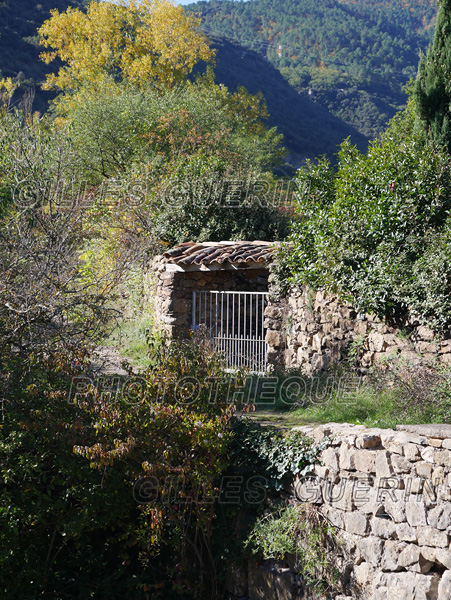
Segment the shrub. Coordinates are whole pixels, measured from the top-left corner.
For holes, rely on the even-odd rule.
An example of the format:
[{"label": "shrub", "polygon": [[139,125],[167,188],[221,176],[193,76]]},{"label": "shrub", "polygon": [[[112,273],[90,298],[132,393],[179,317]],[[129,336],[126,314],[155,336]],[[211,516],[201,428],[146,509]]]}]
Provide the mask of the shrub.
[{"label": "shrub", "polygon": [[320,514],[317,508],[311,505],[303,505],[289,505],[275,512],[266,514],[256,522],[246,542],[246,546],[255,554],[262,554],[264,559],[283,559],[292,554],[296,555],[296,564],[302,577],[307,585],[311,586],[317,591],[323,592],[338,587],[339,573],[334,563],[333,550],[336,545],[335,531]]},{"label": "shrub", "polygon": [[[131,594],[138,599],[202,597],[202,590],[211,589],[215,578],[216,565],[211,554],[212,526],[215,514],[218,478],[228,464],[227,451],[230,438],[228,394],[233,392],[233,380],[219,387],[215,403],[210,404],[211,381],[220,371],[220,362],[204,344],[187,343],[174,350],[168,348],[160,357],[160,364],[151,368],[143,378],[130,379],[116,396],[110,393],[107,377],[100,378],[74,397],[69,394],[72,378],[86,375],[88,356],[79,350],[70,354],[65,346],[60,353],[54,346],[52,355],[45,360],[40,356],[20,374],[16,368],[0,425],[0,476],[2,483],[0,494],[0,590],[4,598],[30,600],[40,596],[80,600],[90,597],[105,599],[115,594]],[[185,389],[194,378],[200,383],[199,403],[186,403]]]},{"label": "shrub", "polygon": [[451,381],[449,367],[424,361],[415,363],[391,356],[389,360],[383,362],[371,370],[367,379],[366,385],[372,388],[374,394],[380,394],[387,390],[392,390],[393,404],[390,417],[398,422],[431,423],[449,423],[451,419]]},{"label": "shrub", "polygon": [[[94,443],[94,422],[82,409],[66,400],[71,377],[79,375],[87,357],[79,351],[69,354],[66,346],[61,353],[56,350],[45,360],[39,357],[19,376],[20,364],[13,374],[14,383],[5,399],[0,426],[0,595],[7,600],[32,600],[38,596],[79,600],[94,597],[105,600],[116,593],[128,593],[131,586],[151,581],[152,577],[139,568],[138,553],[128,529],[136,515],[136,505],[127,486],[122,485],[118,473],[112,470],[102,473],[90,469],[88,461],[73,453],[73,445]],[[138,589],[135,598],[145,600],[145,595]]]},{"label": "shrub", "polygon": [[[298,174],[303,192],[297,195],[297,217],[292,227],[291,246],[281,252],[282,269],[291,269],[291,284],[306,284],[338,294],[358,308],[398,323],[404,322],[409,314],[423,323],[427,321],[438,330],[451,324],[451,311],[447,297],[449,286],[449,230],[448,215],[451,208],[451,166],[448,152],[432,143],[425,142],[421,134],[415,132],[411,124],[411,114],[407,111],[403,122],[399,117],[382,137],[371,144],[367,154],[363,155],[347,141],[342,144],[337,173],[323,160],[316,165],[310,164]],[[438,256],[433,245],[439,242]]]}]

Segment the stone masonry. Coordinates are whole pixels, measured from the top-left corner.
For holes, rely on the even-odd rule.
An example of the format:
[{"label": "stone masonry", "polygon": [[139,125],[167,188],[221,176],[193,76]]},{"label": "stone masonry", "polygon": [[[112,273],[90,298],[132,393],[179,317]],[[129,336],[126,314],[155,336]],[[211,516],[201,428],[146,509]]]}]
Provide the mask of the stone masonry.
[{"label": "stone masonry", "polygon": [[[336,529],[337,565],[341,572],[341,590],[326,597],[338,600],[450,600],[451,591],[451,426],[432,425],[398,426],[397,430],[370,429],[363,426],[334,423],[315,427],[297,427],[318,443],[326,436],[332,439],[331,445],[322,452],[322,463],[316,466],[314,473],[296,480],[286,493],[293,503],[307,502],[316,505],[324,516]],[[240,583],[240,597],[250,600],[305,600],[315,597],[302,584],[294,562],[288,557],[283,561],[248,562],[245,575],[233,580]],[[228,583],[229,600],[236,599],[235,588]]]},{"label": "stone masonry", "polygon": [[[398,426],[397,430],[369,429],[363,426],[331,424],[314,428],[303,428],[318,443],[325,435],[332,436],[332,445],[322,453],[322,464],[315,468],[314,485],[309,484],[308,493],[312,498],[312,486],[317,495],[312,501],[320,506],[323,514],[336,528],[350,565],[348,589],[352,592],[349,596],[371,600],[446,600],[451,598],[451,427],[438,425]],[[305,499],[305,484],[299,479],[294,486],[295,497],[299,500]]]},{"label": "stone masonry", "polygon": [[215,270],[179,271],[171,270],[171,265],[167,265],[166,260],[161,257],[157,257],[152,266],[152,271],[156,273],[155,296],[154,304],[155,316],[170,338],[189,338],[192,314],[192,290],[200,291],[204,290],[213,291],[251,291],[266,292],[268,287],[268,270],[263,268],[256,268],[245,270]]},{"label": "stone masonry", "polygon": [[272,276],[270,276],[270,300],[265,312],[266,339],[268,346],[268,362],[273,365],[288,368],[301,368],[305,374],[327,369],[329,365],[338,363],[345,357],[351,343],[356,341],[360,343],[359,358],[360,367],[364,370],[373,365],[382,358],[395,355],[413,362],[421,358],[427,361],[435,360],[444,365],[451,365],[451,339],[439,338],[432,330],[414,323],[406,328],[407,334],[400,334],[400,330],[389,326],[373,315],[358,313],[352,305],[342,303],[335,296],[328,296],[321,291],[315,292],[306,287],[294,290],[285,298],[279,298],[272,294]]}]

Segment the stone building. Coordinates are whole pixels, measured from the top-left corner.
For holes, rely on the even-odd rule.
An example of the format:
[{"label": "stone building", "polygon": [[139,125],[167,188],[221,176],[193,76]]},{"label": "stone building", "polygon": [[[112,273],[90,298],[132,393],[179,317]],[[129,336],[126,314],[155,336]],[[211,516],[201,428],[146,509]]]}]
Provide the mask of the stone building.
[{"label": "stone building", "polygon": [[267,352],[265,340],[264,313],[267,303],[269,267],[274,247],[270,242],[225,241],[225,242],[184,243],[155,258],[152,268],[156,275],[155,298],[155,312],[157,318],[169,336],[174,339],[188,337],[191,329],[204,328],[216,347],[226,355],[228,366],[233,367],[247,366],[255,370],[265,370]]},{"label": "stone building", "polygon": [[265,241],[184,243],[166,252],[154,260],[153,271],[156,275],[155,296],[155,315],[171,338],[187,338],[192,329],[204,328],[215,347],[225,355],[229,368],[247,367],[257,371],[265,371],[268,367],[299,368],[306,374],[326,369],[332,364],[342,361],[353,343],[359,346],[357,359],[363,371],[381,359],[394,355],[413,361],[422,358],[447,365],[451,364],[451,340],[448,335],[436,336],[433,331],[413,321],[401,332],[373,315],[358,313],[353,306],[325,293],[304,287],[292,289],[287,297],[279,297],[276,293],[271,272],[276,245]]}]

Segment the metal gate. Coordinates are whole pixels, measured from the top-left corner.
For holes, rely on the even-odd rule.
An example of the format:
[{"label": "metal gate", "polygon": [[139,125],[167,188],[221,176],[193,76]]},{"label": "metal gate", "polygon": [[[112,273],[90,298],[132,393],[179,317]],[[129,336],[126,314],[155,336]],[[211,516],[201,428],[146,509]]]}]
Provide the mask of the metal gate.
[{"label": "metal gate", "polygon": [[253,372],[265,372],[267,364],[267,345],[265,341],[264,314],[268,294],[263,292],[237,292],[193,291],[192,304],[192,329],[203,327],[211,340],[214,347],[224,356],[227,368],[237,369],[245,367]]}]

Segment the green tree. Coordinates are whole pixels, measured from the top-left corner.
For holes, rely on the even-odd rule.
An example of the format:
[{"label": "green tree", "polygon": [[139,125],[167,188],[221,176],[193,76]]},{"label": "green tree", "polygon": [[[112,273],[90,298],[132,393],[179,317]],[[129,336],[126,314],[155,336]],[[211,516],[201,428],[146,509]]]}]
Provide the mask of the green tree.
[{"label": "green tree", "polygon": [[[100,237],[111,228],[118,232],[117,224],[127,222],[129,229],[139,232],[142,241],[146,236],[171,244],[191,240],[252,239],[280,239],[286,235],[286,217],[279,211],[278,198],[274,191],[276,183],[270,169],[279,162],[284,153],[280,133],[264,126],[265,106],[260,95],[252,96],[243,88],[231,94],[224,86],[217,86],[209,75],[159,93],[149,87],[138,89],[126,82],[112,86],[109,81],[100,95],[89,88],[79,90],[76,102],[66,101],[62,105],[76,155],[84,175],[91,186],[99,186],[96,193],[99,200],[97,215],[92,213],[90,223],[101,222],[102,226],[96,231]],[[135,189],[141,194],[141,200],[129,202],[127,197]],[[113,213],[120,218],[112,219]]]},{"label": "green tree", "polygon": [[433,43],[429,48],[426,55],[420,62],[417,79],[415,84],[414,93],[415,105],[420,126],[425,132],[430,134],[435,141],[445,145],[451,150],[451,125],[450,120],[451,114],[451,0],[439,0],[439,9]]},{"label": "green tree", "polygon": [[159,92],[149,85],[138,88],[129,82],[117,84],[106,78],[95,91],[89,86],[78,91],[75,101],[71,95],[59,106],[58,115],[69,128],[72,141],[86,178],[92,184],[98,184],[105,178],[118,177],[140,165],[146,164],[154,175],[170,170],[176,165],[185,164],[193,157],[215,157],[235,169],[244,164],[251,168],[270,169],[278,164],[283,156],[282,137],[274,128],[268,129],[263,122],[267,115],[265,101],[261,94],[251,95],[242,87],[232,94],[225,86],[215,84],[211,73],[192,82],[187,81],[170,90]]}]

